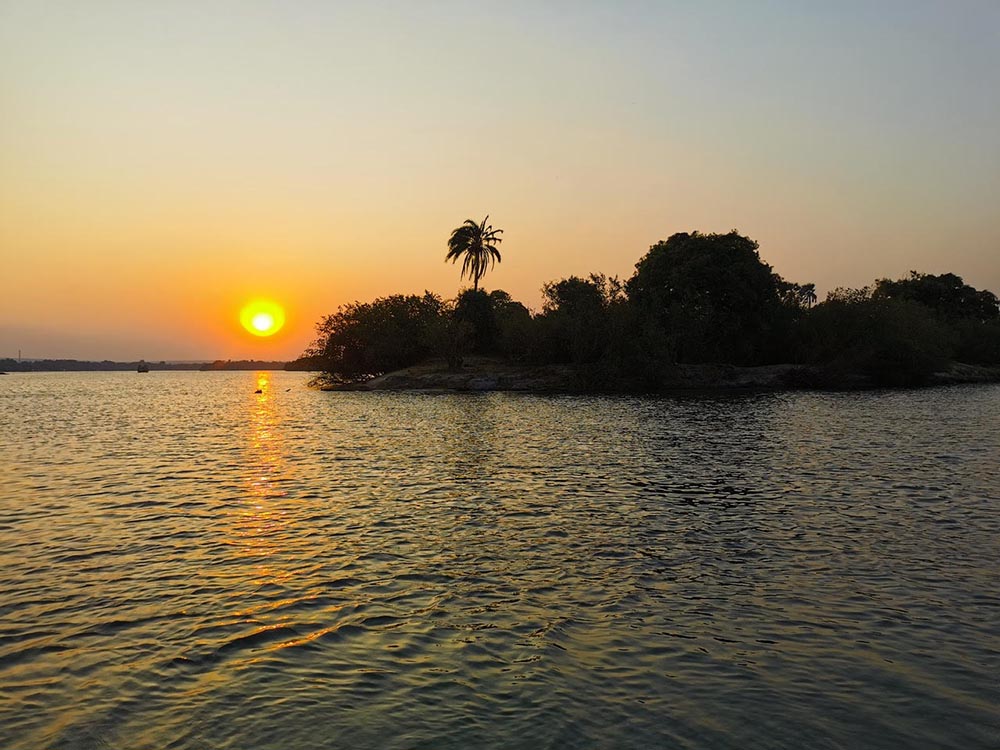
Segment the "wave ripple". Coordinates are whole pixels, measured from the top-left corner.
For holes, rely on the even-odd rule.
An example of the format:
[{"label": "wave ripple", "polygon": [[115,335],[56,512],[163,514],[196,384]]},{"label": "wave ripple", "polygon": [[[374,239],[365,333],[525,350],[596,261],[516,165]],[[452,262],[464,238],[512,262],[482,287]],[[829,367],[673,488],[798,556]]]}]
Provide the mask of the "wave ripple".
[{"label": "wave ripple", "polygon": [[1000,388],[993,386],[853,394],[776,394],[713,398],[541,397],[511,394],[333,394],[308,391],[292,373],[16,374],[0,380],[0,477],[0,746],[7,748],[144,748],[681,747],[994,747],[1000,734],[1000,585],[996,573],[1000,519]]}]

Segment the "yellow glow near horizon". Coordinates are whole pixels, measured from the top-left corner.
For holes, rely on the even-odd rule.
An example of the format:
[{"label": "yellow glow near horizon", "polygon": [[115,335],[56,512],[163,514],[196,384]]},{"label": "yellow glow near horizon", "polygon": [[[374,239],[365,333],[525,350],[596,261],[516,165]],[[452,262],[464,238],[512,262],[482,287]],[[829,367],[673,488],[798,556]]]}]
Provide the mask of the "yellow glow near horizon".
[{"label": "yellow glow near horizon", "polygon": [[247,331],[256,336],[266,337],[275,334],[283,327],[285,320],[284,309],[279,305],[271,301],[258,299],[252,301],[243,307],[240,313],[240,322]]}]

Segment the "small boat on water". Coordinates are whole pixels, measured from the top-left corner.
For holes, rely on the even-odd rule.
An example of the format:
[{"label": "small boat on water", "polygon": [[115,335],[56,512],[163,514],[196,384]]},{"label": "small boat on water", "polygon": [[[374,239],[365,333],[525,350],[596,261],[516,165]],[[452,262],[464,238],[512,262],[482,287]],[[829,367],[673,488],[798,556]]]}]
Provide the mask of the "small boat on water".
[{"label": "small boat on water", "polygon": [[148,373],[150,370],[149,366],[144,360],[140,360],[137,367],[137,373]]}]

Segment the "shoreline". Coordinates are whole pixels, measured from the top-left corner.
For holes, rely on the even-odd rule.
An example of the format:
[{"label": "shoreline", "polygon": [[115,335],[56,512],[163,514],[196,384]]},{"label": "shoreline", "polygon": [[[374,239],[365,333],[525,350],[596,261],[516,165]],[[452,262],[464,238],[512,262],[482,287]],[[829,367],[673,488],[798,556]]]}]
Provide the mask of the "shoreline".
[{"label": "shoreline", "polygon": [[384,374],[363,382],[351,383],[322,382],[322,375],[315,380],[313,386],[323,391],[513,392],[578,394],[591,393],[676,393],[805,390],[852,391],[895,387],[900,388],[985,383],[1000,383],[1000,368],[954,363],[944,370],[935,373],[923,384],[912,386],[891,386],[879,385],[863,374],[838,372],[810,365],[781,364],[744,367],[729,365],[674,365],[658,373],[656,387],[644,388],[638,378],[632,381],[612,380],[594,368],[565,365],[532,366],[515,364],[485,357],[470,357],[460,370],[450,369],[443,360],[435,360]]}]

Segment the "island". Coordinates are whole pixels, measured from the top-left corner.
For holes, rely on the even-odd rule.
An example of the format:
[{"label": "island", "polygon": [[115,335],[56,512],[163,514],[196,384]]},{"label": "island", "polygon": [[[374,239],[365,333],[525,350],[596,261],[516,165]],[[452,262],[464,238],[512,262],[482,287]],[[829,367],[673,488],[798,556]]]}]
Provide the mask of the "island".
[{"label": "island", "polygon": [[474,283],[451,301],[432,293],[391,296],[343,305],[317,324],[318,337],[291,369],[322,371],[313,384],[325,390],[489,390],[650,393],[684,390],[903,387],[978,382],[1000,382],[1000,301],[991,291],[974,289],[955,274],[912,273],[898,280],[880,279],[861,289],[837,288],[818,301],[814,284],[789,282],[760,258],[758,243],[734,230],[725,234],[679,233],[651,246],[627,281],[597,273],[544,283],[542,310],[533,312],[505,291],[480,289],[482,275],[499,260],[500,231],[485,223],[469,220],[451,234],[446,260],[465,260],[462,270]]}]

